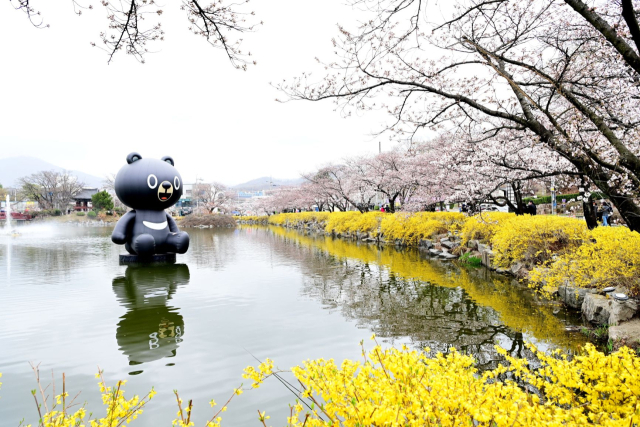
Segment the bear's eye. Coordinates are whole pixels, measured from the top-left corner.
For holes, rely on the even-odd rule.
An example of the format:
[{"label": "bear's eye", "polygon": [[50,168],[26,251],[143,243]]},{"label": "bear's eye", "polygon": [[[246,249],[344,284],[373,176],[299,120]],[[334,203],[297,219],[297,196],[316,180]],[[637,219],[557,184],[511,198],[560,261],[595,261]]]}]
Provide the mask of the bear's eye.
[{"label": "bear's eye", "polygon": [[180,179],[176,176],[175,178],[174,176],[174,187],[176,190],[180,189],[180,185],[181,185]]},{"label": "bear's eye", "polygon": [[158,184],[158,180],[156,176],[154,174],[150,174],[147,179],[147,183],[149,187],[149,188],[154,189],[156,188]]}]

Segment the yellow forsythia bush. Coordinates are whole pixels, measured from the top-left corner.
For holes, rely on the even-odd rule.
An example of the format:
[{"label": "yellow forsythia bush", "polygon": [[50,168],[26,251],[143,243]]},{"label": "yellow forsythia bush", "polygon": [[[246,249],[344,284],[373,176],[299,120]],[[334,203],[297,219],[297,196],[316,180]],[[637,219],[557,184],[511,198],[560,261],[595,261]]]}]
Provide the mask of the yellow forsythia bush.
[{"label": "yellow forsythia bush", "polygon": [[454,212],[429,212],[407,213],[403,212],[385,216],[381,223],[381,231],[387,240],[403,240],[406,245],[417,245],[421,239],[429,239],[438,234],[443,234],[449,232],[457,232],[461,230],[466,218],[465,214]]},{"label": "yellow forsythia bush", "polygon": [[599,227],[588,232],[588,237],[581,246],[574,250],[566,252],[559,256],[547,266],[535,269],[529,274],[529,279],[532,284],[549,288],[561,286],[568,282],[578,287],[599,288],[619,285],[626,286],[633,296],[640,296],[640,234],[632,231],[625,227]]},{"label": "yellow forsythia bush", "polygon": [[495,212],[483,212],[481,213],[467,218],[461,230],[462,245],[466,245],[471,240],[478,240],[488,242],[490,242],[497,231],[504,221],[515,218],[515,213]]},{"label": "yellow forsythia bush", "polygon": [[303,223],[314,222],[322,222],[326,221],[330,214],[329,212],[301,212],[299,213],[283,213],[270,216],[268,220],[269,224],[285,226],[297,226]]},{"label": "yellow forsythia bush", "polygon": [[355,231],[353,225],[362,214],[357,211],[348,211],[346,212],[334,212],[330,215],[325,224],[325,231],[329,232],[340,233],[344,233],[348,232]]},{"label": "yellow forsythia bush", "polygon": [[342,233],[348,232],[351,233],[359,232],[364,233],[369,233],[375,236],[378,232],[381,220],[388,214],[380,212],[371,212],[363,213],[351,211],[349,212],[335,212],[330,215],[326,223],[325,229],[327,232]]},{"label": "yellow forsythia bush", "polygon": [[73,399],[69,399],[69,392],[54,396],[53,402],[48,402],[43,390],[43,402],[38,402],[35,390],[31,391],[36,402],[41,418],[38,425],[45,427],[114,427],[127,425],[138,418],[142,414],[143,409],[156,394],[153,388],[147,395],[141,398],[136,395],[130,399],[126,399],[122,388],[127,381],[118,381],[115,386],[107,386],[100,372],[95,376],[100,379],[99,386],[102,397],[102,402],[106,409],[106,415],[101,418],[93,418],[93,414],[89,413],[89,419],[85,420],[87,416],[87,410],[84,405],[74,411],[69,411],[69,407],[76,406]]},{"label": "yellow forsythia bush", "polygon": [[[447,355],[440,354],[430,357],[428,353],[409,349],[383,349],[378,345],[366,354],[363,348],[364,361],[360,362],[345,360],[338,366],[333,359],[308,361],[292,370],[304,390],[301,396],[313,402],[312,410],[306,412],[301,403],[295,405],[287,426],[327,427],[332,426],[356,427],[361,426],[497,426],[631,426],[640,422],[640,358],[626,347],[613,354],[605,355],[588,343],[583,354],[569,359],[558,351],[547,355],[530,346],[542,365],[536,370],[529,368],[527,359],[515,359],[499,348],[509,364],[480,374],[475,367],[473,357],[461,354],[454,349]],[[536,394],[523,388],[524,383],[540,391]],[[504,379],[507,372],[516,380]]]},{"label": "yellow forsythia bush", "polygon": [[326,232],[343,233],[353,233],[357,232],[368,233],[375,236],[381,233],[388,240],[392,241],[398,239],[403,240],[406,245],[416,245],[422,239],[429,239],[436,235],[451,232],[458,233],[463,227],[467,217],[463,214],[456,212],[429,212],[407,213],[403,212],[393,214],[378,212],[361,213],[356,211],[346,212],[309,212],[281,214],[270,216],[268,220],[269,224],[294,227],[306,222],[314,221],[325,225]]},{"label": "yellow forsythia bush", "polygon": [[551,260],[552,256],[574,251],[588,238],[588,230],[584,221],[572,218],[542,215],[538,216],[525,215],[501,221],[491,240],[492,248],[494,252],[494,263],[497,267],[508,268],[516,262],[523,262],[529,266],[541,265]]},{"label": "yellow forsythia bush", "polygon": [[266,216],[233,216],[233,218],[237,221],[249,221],[259,223],[267,223],[269,217],[265,215]]}]

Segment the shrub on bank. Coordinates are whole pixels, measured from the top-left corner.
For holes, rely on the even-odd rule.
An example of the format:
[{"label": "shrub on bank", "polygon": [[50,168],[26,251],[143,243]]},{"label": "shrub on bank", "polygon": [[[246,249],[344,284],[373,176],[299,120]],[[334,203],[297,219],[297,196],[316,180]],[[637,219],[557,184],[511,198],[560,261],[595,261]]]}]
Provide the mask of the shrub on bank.
[{"label": "shrub on bank", "polygon": [[612,426],[633,425],[640,421],[638,406],[640,402],[640,359],[627,347],[607,357],[588,343],[583,354],[570,359],[558,352],[546,356],[532,347],[542,365],[536,370],[529,368],[527,360],[509,357],[504,349],[498,348],[509,364],[480,374],[474,366],[475,360],[452,349],[449,354],[429,357],[427,353],[408,349],[382,349],[379,345],[367,354],[363,350],[364,362],[343,361],[339,366],[334,361],[321,359],[305,362],[302,367],[293,367],[293,372],[304,388],[303,397],[310,398],[316,407],[309,412],[298,402],[289,426],[427,426],[580,426],[589,425]]},{"label": "shrub on bank", "polygon": [[270,216],[268,220],[269,224],[285,226],[296,227],[306,222],[316,222],[321,223],[326,221],[332,213],[328,212],[301,212],[299,213],[283,213]]},{"label": "shrub on bank", "polygon": [[588,232],[588,236],[579,247],[561,254],[545,268],[534,269],[529,276],[530,282],[535,285],[544,286],[548,288],[561,286],[568,282],[578,287],[591,288],[603,288],[609,286],[623,286],[629,289],[632,296],[640,296],[640,234],[631,231],[625,227],[599,227]]},{"label": "shrub on bank", "polygon": [[40,210],[27,212],[36,219],[36,217],[57,216],[61,216],[63,212],[59,209],[42,209]]},{"label": "shrub on bank", "polygon": [[87,213],[87,217],[91,218],[93,219],[97,217],[97,213],[94,211],[90,211]]},{"label": "shrub on bank", "polygon": [[365,213],[354,211],[346,212],[310,212],[278,214],[270,216],[268,220],[269,224],[293,227],[297,227],[305,223],[315,222],[324,227],[325,231],[338,234],[351,233],[368,233],[374,237],[382,233],[387,240],[401,240],[408,245],[415,245],[422,239],[427,239],[439,234],[450,232],[460,232],[467,216],[461,213],[451,212],[439,212],[399,213],[391,214],[374,211]]},{"label": "shrub on bank", "polygon": [[76,212],[76,215],[79,216],[84,216],[86,215],[85,212],[81,211]]},{"label": "shrub on bank", "polygon": [[506,268],[517,262],[523,263],[530,267],[547,263],[553,256],[575,251],[588,238],[588,229],[583,221],[572,218],[541,215],[536,216],[524,215],[501,221],[490,241],[495,255],[494,262],[497,267]]},{"label": "shrub on bank", "polygon": [[356,232],[365,233],[369,233],[374,236],[378,234],[381,222],[386,214],[379,212],[369,212],[362,214],[359,212],[349,211],[351,212],[335,212],[327,217],[325,228],[325,231],[336,233],[351,233],[355,234]]},{"label": "shrub on bank", "polygon": [[503,222],[516,217],[514,213],[494,212],[482,212],[468,218],[465,222],[461,230],[462,244],[465,245],[471,240],[477,240],[486,242],[490,242],[493,237]]},{"label": "shrub on bank", "polygon": [[233,219],[237,221],[241,221],[254,223],[267,224],[268,220],[269,217],[265,215],[266,216],[251,216],[248,215],[244,216],[233,216]]},{"label": "shrub on bank", "polygon": [[381,224],[381,232],[388,241],[400,240],[404,241],[406,245],[417,245],[420,240],[433,238],[436,235],[451,232],[458,233],[462,228],[466,217],[463,213],[449,212],[429,212],[407,213],[403,212],[385,216]]}]

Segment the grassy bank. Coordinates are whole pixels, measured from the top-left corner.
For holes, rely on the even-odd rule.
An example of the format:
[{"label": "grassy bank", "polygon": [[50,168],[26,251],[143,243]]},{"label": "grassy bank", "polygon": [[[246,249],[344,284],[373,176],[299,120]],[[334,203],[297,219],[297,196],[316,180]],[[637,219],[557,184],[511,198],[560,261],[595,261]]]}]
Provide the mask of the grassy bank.
[{"label": "grassy bank", "polygon": [[109,222],[116,223],[120,217],[116,214],[108,215],[104,212],[96,212],[90,211],[88,212],[72,212],[71,214],[55,216],[56,215],[36,217],[31,221],[35,222],[64,224],[67,223],[91,223],[103,221],[104,222]]},{"label": "grassy bank", "polygon": [[468,217],[463,214],[451,212],[389,213],[371,212],[363,214],[356,212],[306,212],[274,215],[267,217],[239,217],[244,220],[296,228],[314,228],[335,235],[354,237],[369,237],[377,241],[412,246],[418,245],[422,240],[432,240],[447,234],[459,238],[462,245],[456,250],[462,254],[479,242],[491,248],[494,267],[508,269],[517,264],[530,271],[529,280],[532,285],[551,289],[568,282],[580,287],[601,289],[608,286],[624,286],[632,296],[640,296],[640,234],[630,231],[625,227],[600,227],[594,230],[588,230],[583,220],[568,217],[548,216],[518,216],[509,213],[491,212]]},{"label": "grassy bank", "polygon": [[198,215],[192,214],[178,219],[178,227],[217,227],[232,228],[236,226],[236,222],[232,216],[220,214],[210,214]]}]

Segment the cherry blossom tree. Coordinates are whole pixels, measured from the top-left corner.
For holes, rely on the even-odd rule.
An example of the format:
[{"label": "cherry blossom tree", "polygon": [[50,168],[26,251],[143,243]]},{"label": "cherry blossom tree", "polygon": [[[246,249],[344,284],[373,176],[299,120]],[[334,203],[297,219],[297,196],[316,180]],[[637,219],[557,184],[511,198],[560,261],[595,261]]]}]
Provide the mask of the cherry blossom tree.
[{"label": "cherry blossom tree", "polygon": [[640,72],[638,49],[640,38],[637,21],[637,2],[628,1],[534,0],[525,2],[514,0],[464,0],[444,21],[433,23],[434,14],[427,14],[427,3],[419,0],[352,0],[353,4],[367,10],[367,19],[353,31],[343,27],[334,42],[337,59],[322,63],[327,71],[323,81],[313,82],[309,73],[279,86],[291,99],[315,100],[334,99],[345,111],[383,109],[394,119],[385,128],[398,138],[413,138],[427,130],[439,132],[459,130],[471,135],[483,135],[487,142],[497,138],[510,145],[515,143],[508,137],[516,133],[532,143],[532,155],[541,159],[551,151],[571,165],[571,173],[582,176],[609,197],[631,229],[640,231],[640,149],[638,107]]},{"label": "cherry blossom tree", "polygon": [[225,185],[218,182],[205,183],[203,181],[193,185],[192,192],[194,198],[198,200],[210,213],[217,209],[220,210],[226,207],[230,197],[229,190]]},{"label": "cherry blossom tree", "polygon": [[315,190],[326,202],[330,210],[347,211],[350,205],[356,207],[360,204],[357,198],[358,183],[352,179],[353,177],[350,168],[345,165],[328,165],[315,172],[301,175],[305,180],[312,185]]},{"label": "cherry blossom tree", "polygon": [[[448,177],[442,178],[450,180],[458,192],[452,196],[468,200],[489,200],[498,205],[507,206],[518,215],[525,212],[523,198],[524,193],[532,183],[552,177],[568,182],[567,185],[576,184],[578,173],[572,164],[555,152],[543,146],[536,145],[527,134],[515,131],[505,132],[487,139],[483,134],[475,135],[464,134],[460,132],[440,138],[439,146],[446,147],[439,160],[442,167],[451,169]],[[502,192],[511,193],[511,197],[506,197]]]},{"label": "cherry blossom tree", "polygon": [[[203,0],[180,0],[179,7],[186,15],[189,31],[195,35],[203,37],[215,48],[222,50],[235,68],[246,70],[249,64],[257,64],[251,58],[251,53],[242,50],[242,39],[235,36],[252,31],[261,23],[255,21],[254,12],[245,9],[250,0],[240,0],[230,3],[217,0],[210,2]],[[100,0],[100,4],[105,10],[107,21],[107,28],[99,33],[99,41],[91,44],[104,50],[108,55],[108,63],[112,61],[117,52],[122,51],[144,63],[151,44],[164,40],[164,31],[159,18],[166,11],[154,0],[126,0],[122,1]],[[37,0],[9,0],[16,10],[23,11],[33,25],[40,28],[49,26],[36,8]],[[92,0],[71,0],[75,13],[80,16],[85,11],[94,9]]]},{"label": "cherry blossom tree", "polygon": [[[362,195],[360,199],[361,203],[369,205],[377,192],[381,193],[387,199],[390,212],[395,212],[397,202],[408,200],[418,187],[415,171],[411,168],[410,157],[407,152],[402,152],[400,148],[371,157],[359,157],[351,159],[346,162],[352,176],[352,181],[360,184],[359,189]],[[363,195],[368,194],[368,199]]]}]

